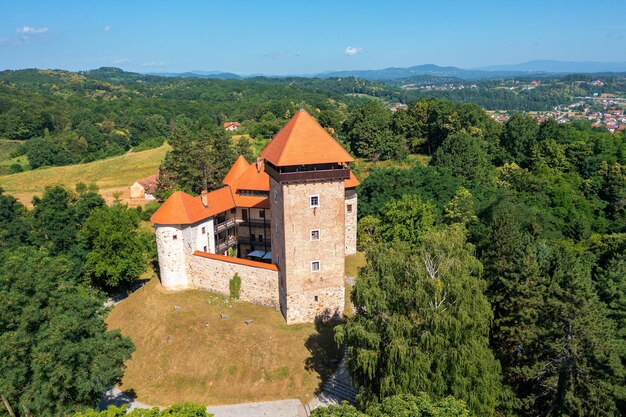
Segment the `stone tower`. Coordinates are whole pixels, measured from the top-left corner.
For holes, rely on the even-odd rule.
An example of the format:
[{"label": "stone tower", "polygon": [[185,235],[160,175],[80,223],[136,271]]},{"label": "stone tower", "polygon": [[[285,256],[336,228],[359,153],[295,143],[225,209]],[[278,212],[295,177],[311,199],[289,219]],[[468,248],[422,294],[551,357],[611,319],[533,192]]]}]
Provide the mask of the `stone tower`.
[{"label": "stone tower", "polygon": [[344,289],[345,270],[344,257],[347,249],[346,240],[346,192],[345,183],[350,177],[349,163],[354,159],[305,111],[301,109],[262,152],[261,156],[265,161],[265,170],[270,178],[270,202],[272,237],[272,260],[279,270],[279,288],[281,309],[288,324],[314,321],[317,317],[343,316],[345,294]]}]

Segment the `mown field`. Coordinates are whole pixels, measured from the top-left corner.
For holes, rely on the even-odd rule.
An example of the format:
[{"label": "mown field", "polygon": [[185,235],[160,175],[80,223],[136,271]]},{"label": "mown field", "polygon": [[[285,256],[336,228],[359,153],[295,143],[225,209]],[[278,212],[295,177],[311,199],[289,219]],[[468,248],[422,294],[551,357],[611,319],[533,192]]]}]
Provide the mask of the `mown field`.
[{"label": "mown field", "polygon": [[[339,351],[334,343],[332,328],[317,328],[313,324],[293,325],[287,326],[279,311],[197,290],[170,292],[164,290],[155,277],[142,288],[114,307],[107,320],[110,329],[118,329],[133,340],[136,350],[127,366],[120,389],[134,394],[139,401],[152,405],[167,406],[177,402],[188,401],[212,405],[256,401],[298,398],[305,403],[311,400],[323,377],[329,376],[337,362]],[[220,314],[227,314],[228,318],[222,319]]]},{"label": "mown field", "polygon": [[109,203],[120,193],[119,198],[124,202],[130,202],[128,187],[136,180],[141,179],[158,172],[159,166],[166,153],[170,149],[169,145],[164,145],[158,148],[140,152],[132,152],[108,159],[95,161],[90,163],[38,169],[15,174],[0,176],[0,185],[5,191],[19,199],[23,204],[30,205],[33,196],[41,194],[47,186],[58,184],[73,187],[80,182],[88,184],[95,183],[100,189],[101,193]]}]

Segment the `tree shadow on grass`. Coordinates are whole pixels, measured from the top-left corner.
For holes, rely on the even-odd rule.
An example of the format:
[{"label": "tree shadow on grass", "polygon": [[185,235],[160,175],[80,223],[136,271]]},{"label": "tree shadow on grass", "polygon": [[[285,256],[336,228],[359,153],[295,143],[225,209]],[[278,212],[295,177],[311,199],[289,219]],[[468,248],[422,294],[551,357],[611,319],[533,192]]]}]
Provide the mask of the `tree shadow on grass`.
[{"label": "tree shadow on grass", "polygon": [[310,336],[305,342],[305,346],[311,355],[305,362],[305,370],[316,372],[320,377],[321,381],[315,392],[315,395],[321,394],[323,384],[330,379],[340,363],[342,355],[342,351],[337,345],[334,339],[335,331],[335,327],[343,322],[335,317],[329,318],[326,316],[319,316],[315,321],[315,326],[316,332]]}]

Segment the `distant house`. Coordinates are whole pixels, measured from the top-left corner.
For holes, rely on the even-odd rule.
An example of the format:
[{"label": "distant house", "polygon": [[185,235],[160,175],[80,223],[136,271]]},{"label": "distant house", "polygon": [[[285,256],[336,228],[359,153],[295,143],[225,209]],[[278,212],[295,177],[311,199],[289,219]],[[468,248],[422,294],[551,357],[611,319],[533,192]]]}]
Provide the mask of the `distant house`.
[{"label": "distant house", "polygon": [[131,199],[144,199],[150,201],[155,200],[154,194],[157,187],[158,179],[160,174],[155,174],[150,176],[143,179],[137,181],[130,186],[130,195]]},{"label": "distant house", "polygon": [[223,124],[225,130],[230,131],[236,131],[240,125],[240,123],[238,122],[225,122],[224,125]]}]

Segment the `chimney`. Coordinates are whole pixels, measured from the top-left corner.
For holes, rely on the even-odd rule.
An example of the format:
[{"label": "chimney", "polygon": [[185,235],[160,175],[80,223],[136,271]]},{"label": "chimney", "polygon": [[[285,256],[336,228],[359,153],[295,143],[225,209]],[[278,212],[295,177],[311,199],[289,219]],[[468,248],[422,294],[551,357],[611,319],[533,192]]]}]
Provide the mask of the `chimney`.
[{"label": "chimney", "polygon": [[256,168],[258,173],[262,172],[261,171],[261,167],[263,160],[261,157],[258,157],[256,161]]},{"label": "chimney", "polygon": [[205,189],[201,191],[201,201],[204,207],[207,208],[208,206],[208,197],[207,195],[208,193],[206,189]]}]

